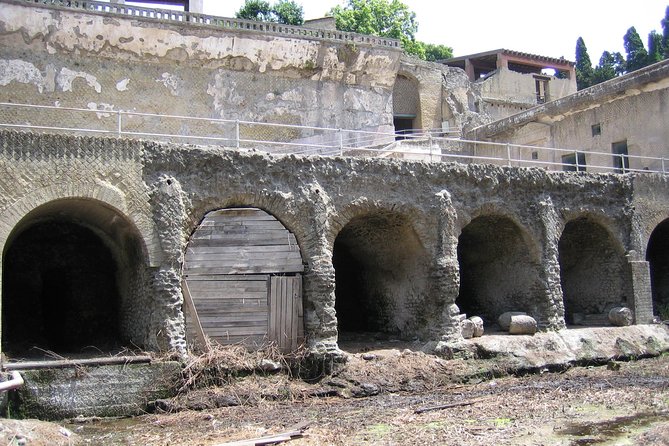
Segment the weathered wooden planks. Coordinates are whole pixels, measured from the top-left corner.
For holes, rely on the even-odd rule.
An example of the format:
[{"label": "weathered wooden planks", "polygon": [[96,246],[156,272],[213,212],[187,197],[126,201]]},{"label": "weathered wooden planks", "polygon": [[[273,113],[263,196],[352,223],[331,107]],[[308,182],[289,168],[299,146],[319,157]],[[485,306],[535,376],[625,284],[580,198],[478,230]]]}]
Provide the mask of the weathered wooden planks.
[{"label": "weathered wooden planks", "polygon": [[[271,340],[276,342],[283,351],[290,351],[296,348],[303,337],[301,275],[293,276],[304,269],[299,247],[295,238],[277,219],[259,209],[241,208],[215,211],[208,213],[189,241],[184,263],[184,273],[200,325],[207,337],[224,344],[242,342],[252,346]],[[197,320],[187,313],[187,330],[191,338],[196,332],[193,327]]]}]

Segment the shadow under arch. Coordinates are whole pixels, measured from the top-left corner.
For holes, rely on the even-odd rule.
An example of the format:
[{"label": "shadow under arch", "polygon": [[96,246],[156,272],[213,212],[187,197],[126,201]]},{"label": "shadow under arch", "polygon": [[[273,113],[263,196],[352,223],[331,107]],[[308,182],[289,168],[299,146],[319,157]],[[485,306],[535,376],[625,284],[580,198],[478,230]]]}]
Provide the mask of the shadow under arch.
[{"label": "shadow under arch", "polygon": [[494,326],[501,314],[510,311],[520,311],[528,313],[538,321],[542,318],[539,310],[541,303],[537,301],[539,294],[536,289],[540,281],[540,273],[536,250],[524,229],[510,217],[502,214],[484,214],[473,218],[462,230],[458,239],[457,253],[460,271],[460,287],[456,303],[463,315],[481,317],[486,326]]},{"label": "shadow under arch", "polygon": [[[428,299],[428,254],[410,219],[402,213],[380,209],[368,209],[352,217],[336,236],[333,247],[333,264],[335,271],[335,304],[340,342],[358,338],[363,333],[373,333],[378,339],[391,338],[407,340],[427,336],[431,319],[435,314],[436,305]],[[366,341],[371,340],[368,335],[364,337]]]},{"label": "shadow under arch", "polygon": [[656,226],[652,232],[649,238],[646,251],[646,259],[649,263],[651,283],[653,310],[653,314],[660,317],[663,320],[669,320],[669,219],[665,219]]},{"label": "shadow under arch", "polygon": [[84,353],[88,346],[94,347],[87,353],[96,354],[112,351],[130,344],[142,347],[146,342],[144,325],[149,314],[146,299],[146,270],[148,259],[141,234],[128,218],[115,208],[98,200],[86,198],[63,198],[48,202],[27,213],[14,227],[5,243],[2,266],[2,350],[13,355],[30,356],[39,350],[30,350],[35,347],[60,353]]},{"label": "shadow under arch", "polygon": [[593,215],[587,214],[570,219],[565,225],[558,243],[558,256],[565,314],[565,322],[569,325],[601,326],[608,325],[608,311],[615,306],[628,306],[628,297],[632,297],[630,286],[631,280],[631,271],[625,255],[625,250],[606,225]]}]

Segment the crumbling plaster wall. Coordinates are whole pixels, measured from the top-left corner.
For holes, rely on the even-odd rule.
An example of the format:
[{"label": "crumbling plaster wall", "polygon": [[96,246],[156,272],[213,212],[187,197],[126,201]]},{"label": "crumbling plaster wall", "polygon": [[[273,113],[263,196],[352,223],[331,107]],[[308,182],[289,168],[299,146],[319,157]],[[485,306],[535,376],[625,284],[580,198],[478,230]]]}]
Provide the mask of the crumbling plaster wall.
[{"label": "crumbling plaster wall", "polygon": [[[198,24],[181,25],[104,13],[85,13],[57,7],[37,7],[6,0],[0,10],[0,92],[4,101],[66,106],[102,110],[130,110],[169,114],[359,129],[392,131],[392,90],[399,64],[401,50],[395,48],[275,35],[249,31],[234,31]],[[206,123],[180,122],[167,129],[175,133],[189,134],[207,131]],[[67,113],[58,116],[61,123],[82,127],[81,117],[77,116],[68,121]],[[140,125],[147,118],[135,118],[130,124]]]}]

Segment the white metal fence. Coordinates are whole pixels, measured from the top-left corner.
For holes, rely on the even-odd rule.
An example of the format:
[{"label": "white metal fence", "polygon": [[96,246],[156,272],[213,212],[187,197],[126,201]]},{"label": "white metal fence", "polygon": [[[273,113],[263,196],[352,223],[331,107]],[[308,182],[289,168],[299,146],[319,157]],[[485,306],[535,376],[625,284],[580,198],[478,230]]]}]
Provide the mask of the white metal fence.
[{"label": "white metal fence", "polygon": [[173,115],[107,109],[90,109],[0,102],[0,128],[85,135],[110,136],[207,145],[215,145],[243,150],[257,150],[278,154],[398,158],[434,162],[484,163],[522,167],[538,167],[550,170],[627,173],[632,172],[657,172],[666,174],[669,167],[669,158],[614,154],[576,149],[565,149],[465,140],[439,130],[402,133],[353,130]]}]

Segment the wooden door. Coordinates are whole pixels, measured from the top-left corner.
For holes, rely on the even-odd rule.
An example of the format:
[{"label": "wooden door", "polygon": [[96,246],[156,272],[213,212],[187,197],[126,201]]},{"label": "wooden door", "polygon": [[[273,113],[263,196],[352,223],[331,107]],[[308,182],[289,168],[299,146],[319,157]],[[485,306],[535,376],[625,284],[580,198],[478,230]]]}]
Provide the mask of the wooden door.
[{"label": "wooden door", "polygon": [[274,341],[283,353],[295,351],[302,342],[304,337],[303,326],[302,283],[302,278],[299,274],[295,276],[270,276],[269,299],[269,321],[268,334],[270,341]]}]

